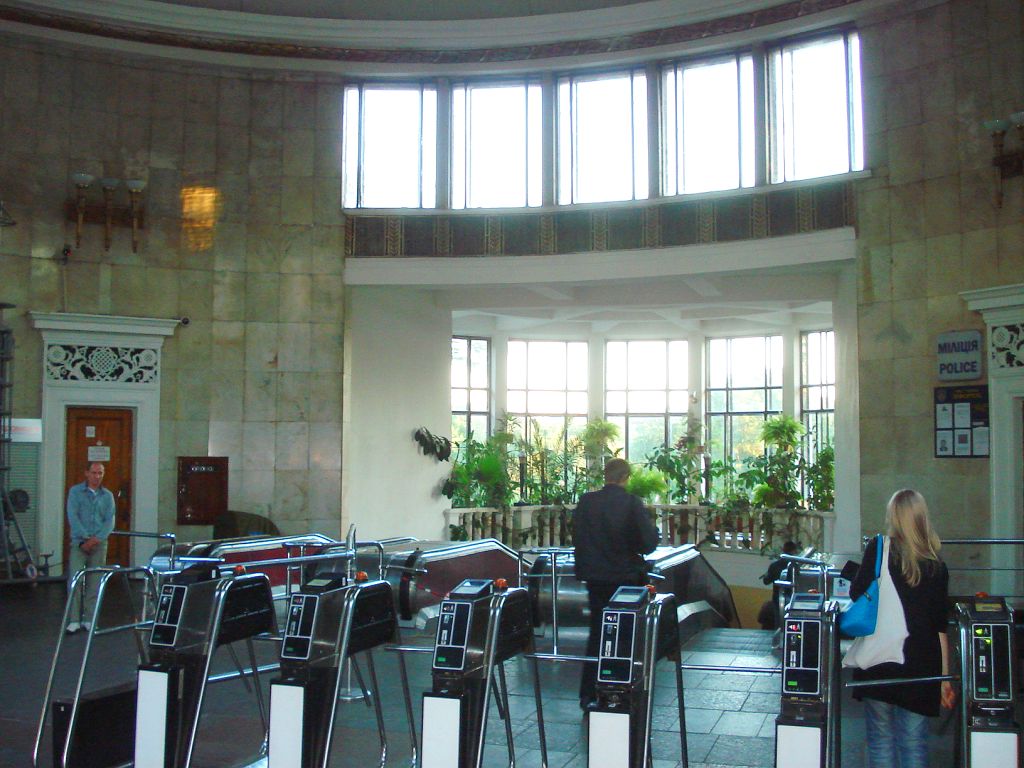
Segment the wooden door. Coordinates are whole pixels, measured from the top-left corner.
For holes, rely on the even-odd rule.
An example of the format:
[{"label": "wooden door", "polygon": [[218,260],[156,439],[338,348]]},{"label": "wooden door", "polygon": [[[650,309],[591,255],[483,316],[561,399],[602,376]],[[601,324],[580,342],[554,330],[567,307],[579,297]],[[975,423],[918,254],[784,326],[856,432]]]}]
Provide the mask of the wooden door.
[{"label": "wooden door", "polygon": [[[71,486],[83,482],[87,460],[101,461],[105,468],[103,486],[113,493],[115,500],[115,530],[132,530],[132,500],[133,486],[132,477],[134,446],[133,411],[129,409],[81,407],[69,407],[66,412],[65,499]],[[124,536],[111,536],[108,541],[107,564],[131,565],[131,538]],[[64,535],[64,562],[67,563],[70,544],[70,532],[65,514]]]}]

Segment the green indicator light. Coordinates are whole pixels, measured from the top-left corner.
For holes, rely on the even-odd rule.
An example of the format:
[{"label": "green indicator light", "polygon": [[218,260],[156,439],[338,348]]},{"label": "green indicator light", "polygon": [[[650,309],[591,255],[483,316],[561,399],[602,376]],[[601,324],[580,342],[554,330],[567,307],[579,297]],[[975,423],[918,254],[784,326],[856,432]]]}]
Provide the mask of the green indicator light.
[{"label": "green indicator light", "polygon": [[438,661],[443,663],[446,662],[446,657],[443,657],[439,656],[438,659]]},{"label": "green indicator light", "polygon": [[986,687],[979,687],[977,690],[982,693],[988,693],[989,689]]},{"label": "green indicator light", "polygon": [[788,687],[795,687],[797,686],[797,682],[795,681],[788,681],[787,684]]},{"label": "green indicator light", "polygon": [[981,628],[976,628],[975,631],[976,635],[980,635],[979,636],[984,634],[984,630]]}]

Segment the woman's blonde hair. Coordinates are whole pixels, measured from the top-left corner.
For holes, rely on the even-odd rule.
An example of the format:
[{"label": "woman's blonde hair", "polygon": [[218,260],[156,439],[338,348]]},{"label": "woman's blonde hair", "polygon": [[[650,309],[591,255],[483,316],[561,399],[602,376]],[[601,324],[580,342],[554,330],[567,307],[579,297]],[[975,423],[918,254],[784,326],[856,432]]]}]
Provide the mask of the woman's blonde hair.
[{"label": "woman's blonde hair", "polygon": [[917,586],[921,581],[921,561],[939,561],[940,540],[930,524],[927,505],[922,495],[916,491],[909,489],[902,489],[893,494],[887,506],[888,531],[904,577],[909,586]]}]

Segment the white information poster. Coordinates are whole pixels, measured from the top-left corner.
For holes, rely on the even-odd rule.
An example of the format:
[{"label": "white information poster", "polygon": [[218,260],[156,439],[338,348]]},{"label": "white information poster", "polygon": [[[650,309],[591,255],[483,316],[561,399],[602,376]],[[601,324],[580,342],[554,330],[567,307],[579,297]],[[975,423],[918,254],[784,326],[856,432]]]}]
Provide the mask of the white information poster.
[{"label": "white information poster", "polygon": [[980,458],[989,456],[990,450],[988,387],[984,385],[964,385],[960,386],[936,387],[934,391],[934,458]]}]

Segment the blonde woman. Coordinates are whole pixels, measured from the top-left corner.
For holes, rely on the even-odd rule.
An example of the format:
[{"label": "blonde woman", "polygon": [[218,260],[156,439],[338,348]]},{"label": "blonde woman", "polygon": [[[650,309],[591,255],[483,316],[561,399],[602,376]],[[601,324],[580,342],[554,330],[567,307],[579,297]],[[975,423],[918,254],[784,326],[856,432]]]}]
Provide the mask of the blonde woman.
[{"label": "blonde woman", "polygon": [[[894,494],[887,505],[889,548],[889,571],[901,600],[909,634],[904,643],[904,664],[884,663],[865,670],[854,669],[854,679],[868,680],[949,674],[949,653],[946,632],[947,616],[948,572],[939,555],[941,544],[930,524],[927,505],[921,493],[904,488]],[[929,718],[939,716],[940,707],[951,708],[956,697],[949,681],[938,683],[897,684],[856,689],[855,697],[864,700],[866,727],[868,768],[928,768]],[[872,539],[865,551],[860,569],[851,586],[850,595],[854,600],[867,589],[873,578],[876,559],[876,539]]]}]

